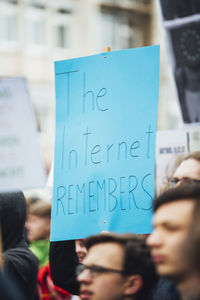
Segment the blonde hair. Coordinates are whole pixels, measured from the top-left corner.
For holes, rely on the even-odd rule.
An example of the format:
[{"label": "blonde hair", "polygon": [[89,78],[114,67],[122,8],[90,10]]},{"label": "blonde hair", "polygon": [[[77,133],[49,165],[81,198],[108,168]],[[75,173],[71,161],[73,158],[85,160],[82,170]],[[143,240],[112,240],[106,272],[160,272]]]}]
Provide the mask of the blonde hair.
[{"label": "blonde hair", "polygon": [[44,218],[51,218],[51,203],[42,201],[43,200],[39,200],[34,203],[29,205],[28,211],[28,215],[29,214]]}]

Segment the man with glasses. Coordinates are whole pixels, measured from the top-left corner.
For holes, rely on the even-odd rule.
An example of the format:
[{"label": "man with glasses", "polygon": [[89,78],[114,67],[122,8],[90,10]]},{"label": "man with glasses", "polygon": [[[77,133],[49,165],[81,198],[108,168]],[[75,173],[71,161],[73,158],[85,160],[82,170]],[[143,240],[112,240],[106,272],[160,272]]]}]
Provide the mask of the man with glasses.
[{"label": "man with glasses", "polygon": [[[196,183],[200,183],[200,151],[197,151],[190,154],[183,159],[176,169],[172,177],[168,179],[168,184],[167,189],[172,188],[178,186],[183,183],[189,184]],[[171,283],[168,279],[161,276],[160,281],[159,279],[158,286],[157,291],[156,291],[154,296],[154,300],[160,300],[161,297],[164,300],[178,300],[179,298],[175,287],[173,283]],[[173,216],[177,216],[175,215],[173,214]],[[174,253],[172,250],[172,254]],[[177,219],[179,216],[178,214]]]},{"label": "man with glasses", "polygon": [[194,152],[185,157],[178,167],[176,169],[172,177],[168,179],[169,187],[173,187],[177,185],[182,182],[192,183],[193,182],[199,182],[200,184],[200,151],[195,151],[197,152]]},{"label": "man with glasses", "polygon": [[195,269],[188,265],[185,260],[186,255],[184,250],[185,246],[185,241],[190,231],[195,212],[196,210],[200,211],[200,183],[192,182],[184,182],[183,180],[181,184],[173,188],[169,189],[158,197],[154,202],[154,230],[147,240],[147,244],[151,249],[151,253],[156,266],[157,271],[159,275],[172,280],[176,286],[180,294],[182,299],[200,299],[200,291],[199,286],[200,278]]},{"label": "man with glasses", "polygon": [[[78,263],[78,259],[75,254],[75,245],[74,241],[62,241],[58,242],[51,242],[50,251],[50,258],[51,274],[55,284],[59,286],[73,294],[79,294],[79,285],[75,277],[75,267]],[[195,180],[196,181],[200,180],[200,151],[192,153],[185,158],[177,168],[172,178],[169,179],[169,186],[172,187],[179,184],[180,182],[184,182],[191,183]],[[178,297],[174,288],[168,280],[162,279],[159,282],[157,290],[154,295],[154,300],[160,300],[161,298],[164,300],[177,300]]]},{"label": "man with glasses", "polygon": [[151,299],[153,286],[157,279],[154,265],[151,258],[149,250],[145,243],[145,238],[130,234],[126,234],[122,235],[106,233],[106,234],[95,235],[87,239],[86,243],[89,251],[84,261],[84,264],[78,266],[77,271],[77,279],[80,284],[80,295],[81,299],[94,300],[104,300],[137,299],[144,300]]}]

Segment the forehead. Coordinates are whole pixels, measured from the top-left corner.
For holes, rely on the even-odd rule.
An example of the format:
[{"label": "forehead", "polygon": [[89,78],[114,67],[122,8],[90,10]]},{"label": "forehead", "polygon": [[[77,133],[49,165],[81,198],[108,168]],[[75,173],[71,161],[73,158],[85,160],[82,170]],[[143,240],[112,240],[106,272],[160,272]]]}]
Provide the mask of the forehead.
[{"label": "forehead", "polygon": [[178,177],[179,178],[183,177],[187,177],[195,179],[199,179],[200,181],[200,161],[198,161],[194,159],[186,159],[188,160],[184,160],[177,168],[174,174],[174,177]]},{"label": "forehead", "polygon": [[183,225],[188,226],[192,220],[193,212],[195,204],[194,200],[190,199],[182,199],[184,200],[180,200],[169,203],[164,204],[160,206],[157,210],[154,215],[154,224],[156,225],[164,223],[171,223],[179,225]]},{"label": "forehead", "polygon": [[90,248],[86,257],[84,261],[85,264],[96,264],[102,266],[113,268],[113,267],[118,268],[116,267],[122,268],[123,264],[124,252],[123,246],[113,242],[111,242],[106,243],[102,243],[95,245]]},{"label": "forehead", "polygon": [[36,215],[29,213],[27,216],[28,221],[29,220],[33,220],[40,219],[40,217]]},{"label": "forehead", "polygon": [[40,216],[33,214],[29,213],[31,214],[28,214],[27,218],[33,220],[39,220],[48,219],[46,217]]},{"label": "forehead", "polygon": [[85,242],[83,240],[79,239],[75,241],[76,245],[80,246],[81,247],[86,247],[85,244]]}]

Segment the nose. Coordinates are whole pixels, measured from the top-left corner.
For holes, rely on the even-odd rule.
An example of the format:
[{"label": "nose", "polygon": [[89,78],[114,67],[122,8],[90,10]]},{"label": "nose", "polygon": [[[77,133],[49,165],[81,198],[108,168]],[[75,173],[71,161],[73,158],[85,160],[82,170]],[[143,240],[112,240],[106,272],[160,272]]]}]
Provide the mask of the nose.
[{"label": "nose", "polygon": [[90,283],[92,281],[92,277],[89,270],[87,269],[86,269],[80,273],[77,277],[77,281],[80,283]]},{"label": "nose", "polygon": [[76,252],[76,253],[81,252],[82,249],[81,248],[79,243],[78,242],[77,240],[75,244]]},{"label": "nose", "polygon": [[162,239],[158,231],[154,230],[148,237],[146,243],[147,241],[147,245],[151,248],[158,247],[162,244]]},{"label": "nose", "polygon": [[29,227],[29,222],[27,220],[25,223],[25,227],[28,231]]}]

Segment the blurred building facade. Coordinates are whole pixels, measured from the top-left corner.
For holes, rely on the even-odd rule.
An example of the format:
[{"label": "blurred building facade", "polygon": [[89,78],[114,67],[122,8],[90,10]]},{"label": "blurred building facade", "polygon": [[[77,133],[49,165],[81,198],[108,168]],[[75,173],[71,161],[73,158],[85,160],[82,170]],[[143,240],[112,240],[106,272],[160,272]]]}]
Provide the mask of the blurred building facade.
[{"label": "blurred building facade", "polygon": [[31,101],[37,117],[40,134],[40,140],[46,162],[50,166],[53,155],[55,123],[54,61],[100,53],[105,46],[110,46],[112,50],[117,50],[157,44],[161,44],[161,62],[159,107],[158,128],[163,129],[176,128],[179,124],[179,113],[177,105],[175,90],[166,53],[166,43],[157,1],[150,0],[38,0],[0,0],[0,76],[21,76],[27,78],[28,85]]}]

